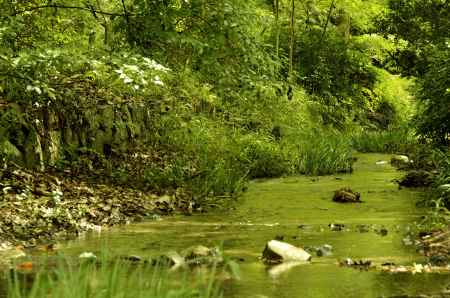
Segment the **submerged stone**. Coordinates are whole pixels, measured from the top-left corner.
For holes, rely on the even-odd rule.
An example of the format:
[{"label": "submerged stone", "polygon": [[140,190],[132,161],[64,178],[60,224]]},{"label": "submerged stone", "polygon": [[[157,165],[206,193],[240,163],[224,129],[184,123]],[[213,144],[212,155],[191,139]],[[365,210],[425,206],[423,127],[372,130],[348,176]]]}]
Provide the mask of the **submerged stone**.
[{"label": "submerged stone", "polygon": [[370,231],[370,226],[362,224],[360,224],[356,226],[356,230],[361,233],[366,233]]},{"label": "submerged stone", "polygon": [[217,248],[209,248],[201,245],[197,245],[189,248],[185,250],[182,254],[186,262],[190,264],[198,264],[196,265],[205,264],[210,264],[219,263],[223,262],[223,258],[220,252]]},{"label": "submerged stone", "polygon": [[185,265],[185,259],[179,254],[175,251],[171,251],[152,259],[151,262],[154,265],[166,265],[173,268],[175,267],[177,268]]},{"label": "submerged stone", "polygon": [[142,261],[142,258],[140,256],[136,255],[132,255],[128,256],[124,256],[120,258],[127,261],[128,261],[137,263]]},{"label": "submerged stone", "polygon": [[355,192],[349,188],[342,188],[340,189],[335,191],[334,193],[333,200],[334,202],[345,203],[359,203],[361,202],[360,197],[360,193],[356,192]]},{"label": "submerged stone", "polygon": [[391,165],[398,168],[405,168],[409,166],[412,162],[407,155],[396,155],[391,158]]},{"label": "submerged stone", "polygon": [[376,229],[375,228],[375,233],[381,236],[387,236],[388,232],[388,230],[387,229],[383,227],[384,228]]},{"label": "submerged stone", "polygon": [[409,187],[426,187],[431,185],[433,181],[433,174],[427,171],[421,170],[415,170],[407,173],[407,175],[400,180],[399,184],[400,186]]},{"label": "submerged stone", "polygon": [[330,245],[326,244],[322,246],[316,248],[316,255],[319,257],[327,256],[331,256],[333,253],[333,247]]},{"label": "submerged stone", "polygon": [[332,223],[327,226],[329,227],[331,231],[342,231],[344,229],[345,225],[343,224],[336,223]]},{"label": "submerged stone", "polygon": [[372,261],[368,260],[354,260],[350,258],[347,258],[338,262],[340,266],[349,267],[361,270],[367,270],[371,268],[372,266]]}]

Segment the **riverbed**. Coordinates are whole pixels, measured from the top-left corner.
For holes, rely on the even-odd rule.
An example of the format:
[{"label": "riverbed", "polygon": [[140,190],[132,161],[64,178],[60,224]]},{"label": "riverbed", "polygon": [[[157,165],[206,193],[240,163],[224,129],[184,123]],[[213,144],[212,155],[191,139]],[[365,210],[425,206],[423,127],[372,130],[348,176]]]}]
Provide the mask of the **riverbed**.
[{"label": "riverbed", "polygon": [[[111,229],[97,234],[88,234],[79,239],[62,244],[61,249],[65,254],[74,255],[88,251],[96,252],[106,247],[112,254],[123,255],[155,256],[170,250],[180,251],[192,245],[221,246],[225,254],[236,260],[240,266],[241,278],[224,283],[224,297],[275,297],[389,297],[397,295],[416,295],[440,292],[450,284],[450,275],[434,273],[390,273],[377,270],[361,270],[337,265],[347,259],[369,261],[379,268],[382,264],[411,265],[415,263],[424,263],[425,259],[409,244],[407,235],[424,211],[417,208],[416,203],[423,194],[419,191],[399,188],[395,180],[403,174],[389,165],[390,155],[374,154],[359,154],[352,174],[312,177],[304,176],[252,181],[245,193],[230,210],[217,209],[207,213],[188,216],[169,216]],[[259,259],[267,241],[275,238],[308,249],[313,253],[312,261],[285,271],[264,265]],[[349,187],[361,194],[362,203],[344,204],[332,202],[333,191],[343,187]],[[320,256],[314,254],[316,248],[325,245],[332,246],[332,255]]]}]

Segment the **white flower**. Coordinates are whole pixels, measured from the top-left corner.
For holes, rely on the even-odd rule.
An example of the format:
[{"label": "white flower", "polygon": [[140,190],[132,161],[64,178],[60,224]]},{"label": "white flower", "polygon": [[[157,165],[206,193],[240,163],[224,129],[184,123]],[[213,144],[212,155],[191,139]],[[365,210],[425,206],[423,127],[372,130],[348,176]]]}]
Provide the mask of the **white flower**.
[{"label": "white flower", "polygon": [[157,85],[164,86],[164,84],[161,80],[159,76],[155,76],[153,80],[153,83]]},{"label": "white flower", "polygon": [[52,208],[43,208],[41,209],[43,213],[43,217],[47,218],[48,217],[52,217],[54,214],[54,209]]},{"label": "white flower", "polygon": [[60,203],[61,199],[61,198],[63,194],[61,191],[62,190],[57,189],[59,190],[56,190],[52,191],[52,197],[55,203],[58,204]]},{"label": "white flower", "polygon": [[125,76],[123,80],[125,84],[131,83],[134,81],[132,79],[127,76]]},{"label": "white flower", "polygon": [[124,68],[126,68],[131,71],[138,72],[139,70],[139,68],[135,65],[126,65],[125,63]]},{"label": "white flower", "polygon": [[165,67],[162,65],[151,59],[144,57],[143,59],[146,63],[149,68],[160,71],[166,72],[170,71],[170,69]]}]

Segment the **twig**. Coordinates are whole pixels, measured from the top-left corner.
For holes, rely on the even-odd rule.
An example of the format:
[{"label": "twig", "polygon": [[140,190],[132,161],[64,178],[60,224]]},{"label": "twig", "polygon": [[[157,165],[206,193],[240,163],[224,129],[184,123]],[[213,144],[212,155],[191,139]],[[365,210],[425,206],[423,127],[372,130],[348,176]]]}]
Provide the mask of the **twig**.
[{"label": "twig", "polygon": [[324,37],[327,30],[328,25],[331,17],[331,14],[333,10],[335,7],[335,0],[333,0],[330,6],[327,17],[320,40],[320,45],[322,42]]},{"label": "twig", "polygon": [[103,15],[116,16],[125,17],[132,16],[132,14],[124,14],[112,12],[108,12],[99,10],[97,10],[91,7],[70,6],[66,5],[52,4],[50,5],[46,5],[33,7],[19,11],[14,12],[11,16],[14,16],[25,13],[25,12],[29,12],[42,9],[53,8],[69,9],[82,10],[94,13],[102,14]]}]

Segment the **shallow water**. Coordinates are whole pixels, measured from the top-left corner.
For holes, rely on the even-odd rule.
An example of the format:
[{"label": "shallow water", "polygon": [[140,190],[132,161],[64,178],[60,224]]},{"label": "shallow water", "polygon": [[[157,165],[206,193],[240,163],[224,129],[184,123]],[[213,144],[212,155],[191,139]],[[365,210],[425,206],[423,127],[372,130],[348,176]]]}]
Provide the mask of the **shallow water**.
[{"label": "shallow water", "polygon": [[[255,181],[251,183],[247,192],[238,202],[235,210],[210,212],[206,214],[166,217],[158,221],[150,221],[112,229],[100,234],[89,234],[85,238],[63,244],[62,250],[67,254],[75,255],[84,251],[98,251],[104,246],[115,254],[130,254],[143,256],[154,256],[170,250],[180,251],[192,245],[201,244],[207,246],[222,245],[226,255],[240,259],[241,280],[227,281],[224,286],[225,297],[277,297],[387,297],[397,295],[414,295],[438,292],[450,284],[450,274],[395,274],[376,271],[362,271],[338,266],[336,261],[348,258],[370,260],[376,265],[388,262],[410,265],[414,262],[424,262],[423,258],[410,247],[404,246],[402,240],[412,224],[422,212],[414,206],[421,193],[405,189],[400,190],[393,180],[402,175],[388,164],[377,165],[376,161],[389,160],[389,156],[377,154],[359,155],[353,174],[318,177],[294,177]],[[280,273],[264,265],[259,259],[266,242],[277,236],[283,236],[286,242],[303,247],[312,247],[327,244],[333,246],[333,256],[313,257],[312,262]],[[332,202],[333,191],[345,185],[361,193],[362,204],[340,204]],[[332,223],[345,224],[342,231],[333,231],[328,227]],[[389,232],[384,237],[378,231],[384,228]]]}]

